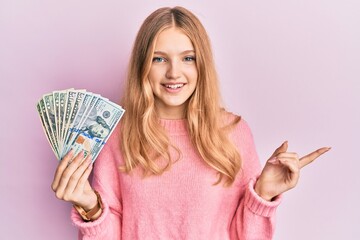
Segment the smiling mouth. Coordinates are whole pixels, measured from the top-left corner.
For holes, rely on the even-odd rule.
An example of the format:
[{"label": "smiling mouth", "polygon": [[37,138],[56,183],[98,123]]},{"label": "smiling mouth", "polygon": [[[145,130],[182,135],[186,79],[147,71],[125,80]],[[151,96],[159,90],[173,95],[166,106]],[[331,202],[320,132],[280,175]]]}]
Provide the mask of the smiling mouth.
[{"label": "smiling mouth", "polygon": [[177,89],[182,87],[186,84],[182,83],[180,84],[161,84],[165,87],[171,89]]}]

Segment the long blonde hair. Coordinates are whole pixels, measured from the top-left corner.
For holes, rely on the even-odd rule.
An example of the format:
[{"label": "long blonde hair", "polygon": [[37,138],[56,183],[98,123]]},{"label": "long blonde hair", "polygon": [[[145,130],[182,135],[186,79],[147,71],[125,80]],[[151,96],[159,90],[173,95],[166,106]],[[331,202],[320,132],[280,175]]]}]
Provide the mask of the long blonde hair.
[{"label": "long blonde hair", "polygon": [[[170,168],[175,159],[171,159],[169,150],[172,146],[181,154],[180,150],[171,144],[166,133],[163,128],[159,127],[159,119],[155,111],[154,96],[148,79],[148,75],[151,66],[156,39],[160,32],[169,27],[175,27],[181,29],[189,38],[192,42],[196,53],[196,65],[198,73],[198,79],[196,89],[188,101],[186,116],[191,141],[205,162],[219,173],[219,177],[215,184],[219,183],[225,178],[224,186],[228,186],[233,183],[236,175],[241,168],[240,154],[230,140],[228,134],[229,127],[233,126],[240,121],[240,117],[235,118],[231,123],[224,123],[224,111],[220,106],[220,96],[217,76],[214,64],[210,42],[205,29],[196,16],[186,9],[181,7],[160,8],[146,18],[137,35],[133,48],[129,65],[126,87],[121,104],[127,110],[121,122],[121,145],[125,164],[119,169],[127,173],[131,172],[134,168],[140,166],[143,171],[144,175],[159,175]],[[158,160],[161,156],[167,161],[165,165],[160,166]]]}]

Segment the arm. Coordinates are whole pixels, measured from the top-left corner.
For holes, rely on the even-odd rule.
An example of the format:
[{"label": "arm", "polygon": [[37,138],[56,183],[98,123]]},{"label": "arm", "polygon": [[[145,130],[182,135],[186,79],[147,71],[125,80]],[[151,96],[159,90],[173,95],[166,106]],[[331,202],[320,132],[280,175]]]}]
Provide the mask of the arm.
[{"label": "arm", "polygon": [[82,219],[75,209],[72,210],[71,217],[74,224],[79,230],[79,239],[89,240],[94,239],[99,240],[104,239],[121,239],[121,223],[122,213],[121,196],[119,176],[119,162],[117,161],[120,156],[118,136],[117,132],[113,132],[115,133],[111,136],[99,155],[95,163],[93,179],[92,184],[93,188],[97,190],[101,196],[103,203],[103,209],[101,214],[95,221],[86,222]]},{"label": "arm", "polygon": [[330,148],[326,147],[321,148],[301,158],[299,158],[297,153],[291,152],[287,152],[288,144],[286,140],[273,154],[266,163],[259,177],[255,178],[258,174],[258,170],[260,169],[252,135],[250,130],[245,121],[241,121],[240,125],[242,153],[243,167],[246,176],[250,179],[248,187],[245,191],[245,197],[240,200],[236,215],[234,221],[235,228],[236,228],[237,238],[244,239],[272,239],[275,227],[275,212],[276,208],[280,202],[280,195],[296,186],[299,178],[300,169],[312,162],[321,155],[330,150]]},{"label": "arm", "polygon": [[76,205],[87,211],[97,205],[97,197],[93,189],[97,190],[103,200],[103,208],[90,218],[93,221],[85,222],[74,208],[72,211],[71,217],[74,223],[79,229],[79,239],[120,239],[121,235],[121,215],[122,209],[121,202],[120,185],[118,168],[120,164],[117,162],[121,159],[119,147],[118,133],[118,129],[116,130],[102,150],[95,164],[93,183],[91,187],[88,178],[93,168],[90,155],[83,161],[84,156],[83,152],[74,157],[72,150],[61,160],[56,170],[54,180],[52,184],[52,188],[57,198]]},{"label": "arm", "polygon": [[239,186],[242,190],[243,193],[239,200],[238,207],[231,225],[231,239],[262,240],[272,239],[275,229],[275,214],[277,207],[280,203],[281,197],[274,198],[273,201],[267,201],[262,198],[255,192],[254,188],[261,169],[252,134],[248,124],[242,118],[234,133],[234,140],[240,151],[242,162],[242,171],[239,175],[241,184]]},{"label": "arm", "polygon": [[267,201],[258,196],[254,190],[255,179],[252,179],[247,186],[244,197],[240,200],[238,208],[235,216],[232,223],[232,239],[260,240],[272,240],[275,230],[276,222],[275,216],[276,210],[281,201],[281,197],[279,197],[270,202]]}]

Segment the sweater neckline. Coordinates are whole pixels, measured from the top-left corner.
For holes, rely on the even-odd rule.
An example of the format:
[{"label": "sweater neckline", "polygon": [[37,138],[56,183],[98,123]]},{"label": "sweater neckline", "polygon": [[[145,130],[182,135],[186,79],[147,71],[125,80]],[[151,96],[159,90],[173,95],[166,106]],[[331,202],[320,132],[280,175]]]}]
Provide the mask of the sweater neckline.
[{"label": "sweater neckline", "polygon": [[185,135],[189,132],[188,131],[187,119],[160,119],[160,124],[165,130],[169,135]]}]

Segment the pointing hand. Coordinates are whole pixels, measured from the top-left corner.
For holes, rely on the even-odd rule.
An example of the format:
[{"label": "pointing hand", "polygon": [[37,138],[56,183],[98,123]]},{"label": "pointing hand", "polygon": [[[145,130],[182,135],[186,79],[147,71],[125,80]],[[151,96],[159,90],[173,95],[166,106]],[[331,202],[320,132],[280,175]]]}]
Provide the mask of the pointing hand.
[{"label": "pointing hand", "polygon": [[288,146],[288,142],[286,141],[279,147],[275,151],[266,163],[265,167],[263,168],[262,172],[255,185],[255,192],[261,197],[266,200],[271,201],[275,197],[282,193],[287,191],[290,189],[295,187],[299,179],[300,169],[312,162],[321,155],[330,150],[331,148],[327,147],[323,147],[300,158],[297,153],[291,152],[287,152]]}]

